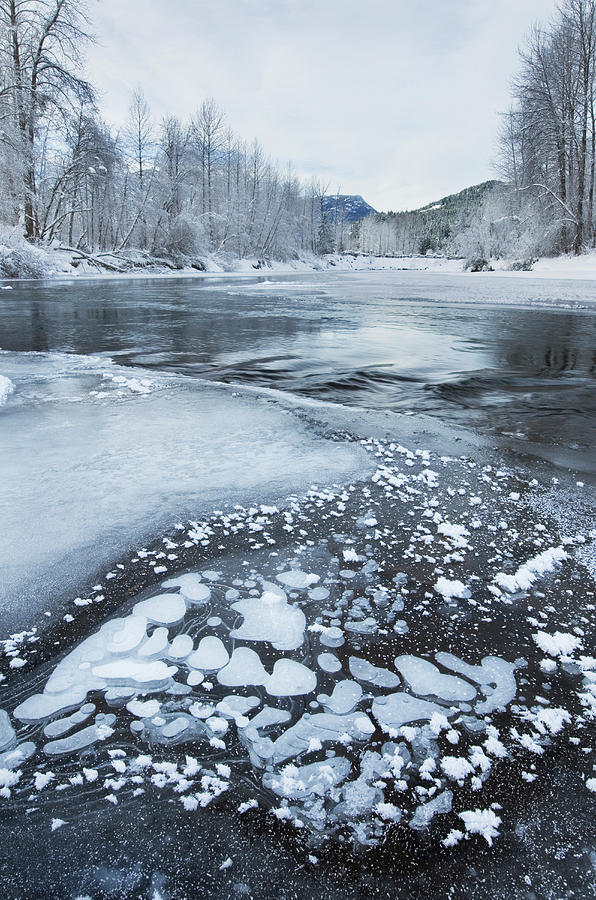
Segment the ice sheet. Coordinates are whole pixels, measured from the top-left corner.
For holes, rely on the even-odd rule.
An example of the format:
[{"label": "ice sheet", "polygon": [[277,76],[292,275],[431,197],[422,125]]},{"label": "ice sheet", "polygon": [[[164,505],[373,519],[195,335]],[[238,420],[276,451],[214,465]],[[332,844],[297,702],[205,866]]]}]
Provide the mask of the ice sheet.
[{"label": "ice sheet", "polygon": [[[150,393],[138,393],[104,375],[145,378],[145,372],[115,366],[102,359],[57,353],[3,353],[2,372],[16,386],[8,402],[0,408],[0,469],[3,474],[0,508],[4,536],[0,550],[0,603],[3,609],[3,628],[23,627],[53,599],[67,593],[125,549],[132,548],[185,517],[189,518],[223,503],[249,501],[257,494],[263,501],[282,498],[315,482],[337,481],[371,467],[361,448],[328,441],[312,433],[296,416],[270,399],[242,398],[232,389],[152,373]],[[202,597],[207,592],[195,585]]]}]

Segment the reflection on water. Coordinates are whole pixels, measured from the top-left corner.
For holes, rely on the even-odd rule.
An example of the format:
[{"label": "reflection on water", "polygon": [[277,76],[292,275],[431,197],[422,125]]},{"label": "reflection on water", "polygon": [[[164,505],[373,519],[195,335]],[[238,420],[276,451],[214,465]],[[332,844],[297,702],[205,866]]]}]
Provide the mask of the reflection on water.
[{"label": "reflection on water", "polygon": [[325,400],[378,409],[418,411],[460,424],[555,444],[590,447],[596,443],[594,380],[596,369],[596,319],[584,302],[596,299],[596,286],[590,282],[573,283],[459,278],[402,272],[302,276],[269,281],[265,279],[111,281],[41,285],[20,285],[0,299],[0,347],[10,350],[56,350],[117,356],[122,363],[184,373],[189,376],[271,387]]}]

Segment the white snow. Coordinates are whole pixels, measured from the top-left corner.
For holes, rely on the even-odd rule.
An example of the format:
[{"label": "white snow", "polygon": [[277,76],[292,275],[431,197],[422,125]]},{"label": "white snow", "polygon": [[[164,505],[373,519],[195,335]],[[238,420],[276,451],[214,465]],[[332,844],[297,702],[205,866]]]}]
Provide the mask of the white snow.
[{"label": "white snow", "polygon": [[566,656],[571,654],[582,646],[582,642],[577,636],[570,633],[555,632],[551,635],[543,631],[540,631],[532,635],[534,641],[542,651],[553,657]]},{"label": "white snow", "polygon": [[324,796],[331,790],[347,778],[351,769],[350,761],[342,757],[334,757],[327,760],[300,767],[290,764],[286,765],[279,773],[266,773],[263,777],[263,785],[279,796],[289,799],[305,799],[312,796]]},{"label": "white snow", "polygon": [[454,780],[463,782],[467,776],[474,773],[474,768],[468,760],[462,757],[444,756],[441,760],[440,764],[443,771],[448,777]]},{"label": "white snow", "polygon": [[569,556],[562,546],[550,548],[530,559],[516,570],[514,574],[498,573],[493,581],[501,588],[509,593],[528,590],[541,576],[553,570]]},{"label": "white snow", "polygon": [[471,534],[465,526],[444,521],[437,526],[437,533],[448,538],[450,542],[454,547],[461,548],[467,548],[469,545],[467,539]]},{"label": "white snow", "polygon": [[498,829],[501,823],[501,819],[496,815],[492,809],[478,809],[459,813],[459,817],[464,823],[467,834],[479,834],[484,837],[488,844],[492,846],[493,841],[498,835]]},{"label": "white snow", "polygon": [[459,580],[450,580],[442,576],[440,576],[434,586],[435,591],[441,595],[447,600],[455,598],[463,598],[468,595],[468,591],[465,585]]}]

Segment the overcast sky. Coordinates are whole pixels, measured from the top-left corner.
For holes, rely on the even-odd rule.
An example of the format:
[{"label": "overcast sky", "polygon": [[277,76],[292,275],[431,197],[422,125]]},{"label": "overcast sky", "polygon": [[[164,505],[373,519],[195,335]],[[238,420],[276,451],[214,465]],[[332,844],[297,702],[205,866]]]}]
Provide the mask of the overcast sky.
[{"label": "overcast sky", "polygon": [[187,118],[206,97],[213,97],[225,112],[231,128],[250,141],[256,136],[270,155],[284,163],[290,160],[300,175],[317,175],[332,192],[360,193],[378,210],[414,208],[493,176],[498,113],[507,107],[510,81],[517,64],[517,45],[534,21],[547,19],[555,8],[552,0],[240,0],[90,0],[97,43],[89,52],[89,76],[98,88],[103,116],[117,127],[125,120],[131,90],[142,85],[157,122],[168,112]]}]

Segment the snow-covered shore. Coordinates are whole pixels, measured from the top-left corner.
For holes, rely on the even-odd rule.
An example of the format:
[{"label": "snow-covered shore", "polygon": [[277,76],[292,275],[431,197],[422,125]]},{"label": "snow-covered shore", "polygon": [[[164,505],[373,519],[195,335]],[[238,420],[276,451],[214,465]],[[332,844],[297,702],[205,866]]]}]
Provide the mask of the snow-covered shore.
[{"label": "snow-covered shore", "polygon": [[212,254],[177,261],[162,259],[137,251],[111,255],[106,253],[80,256],[74,251],[37,247],[22,242],[17,246],[0,245],[0,281],[29,279],[33,280],[71,278],[167,277],[262,276],[330,271],[347,272],[372,271],[421,271],[429,274],[454,275],[489,278],[495,277],[588,280],[596,279],[596,252],[537,259],[528,271],[520,270],[516,261],[509,259],[488,259],[486,271],[472,272],[464,259],[433,256],[384,257],[360,254],[337,253],[324,255],[304,254],[297,258],[285,260],[246,258],[239,259],[231,256]]},{"label": "snow-covered shore", "polygon": [[83,257],[72,251],[35,247],[22,243],[17,248],[0,244],[0,279],[39,279],[69,276],[86,277],[117,277],[123,275],[127,277],[166,276],[263,275],[335,270],[341,271],[382,270],[409,270],[462,272],[463,260],[440,257],[408,257],[390,258],[335,253],[322,256],[304,254],[298,258],[286,260],[262,259],[251,257],[239,259],[229,255],[201,255],[195,259],[165,260],[135,251],[124,254],[101,254]]}]

